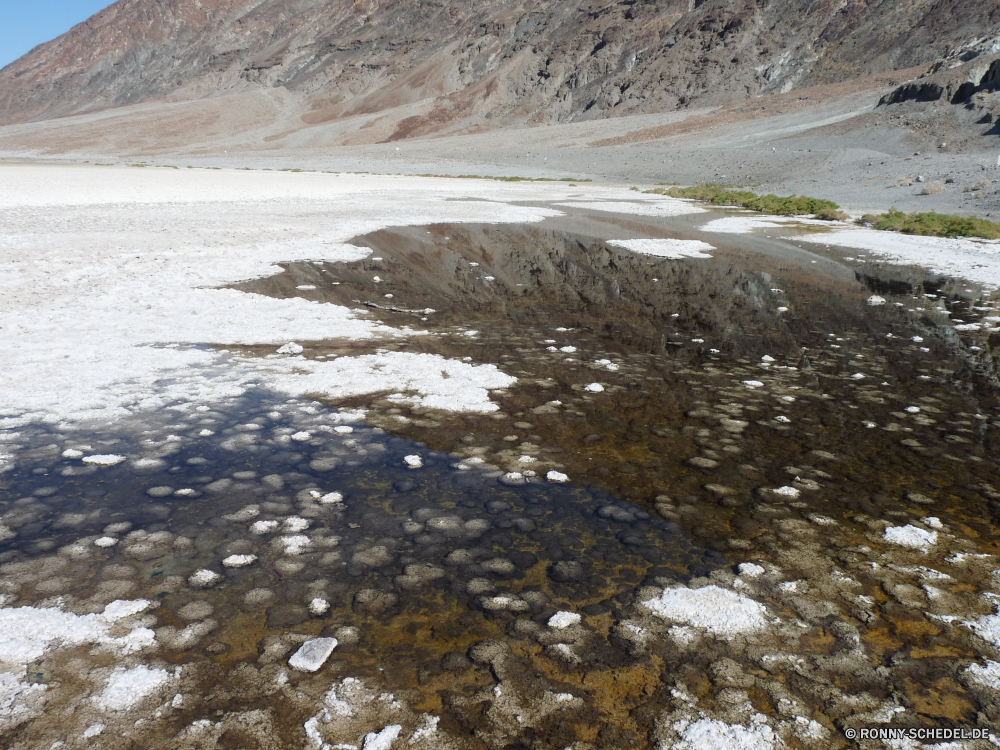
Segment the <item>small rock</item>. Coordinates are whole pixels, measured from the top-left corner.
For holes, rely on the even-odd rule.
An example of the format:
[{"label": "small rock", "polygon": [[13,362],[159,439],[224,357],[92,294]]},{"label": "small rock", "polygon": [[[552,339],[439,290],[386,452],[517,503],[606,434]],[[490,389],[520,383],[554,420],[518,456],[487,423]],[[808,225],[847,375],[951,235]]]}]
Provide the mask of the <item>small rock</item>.
[{"label": "small rock", "polygon": [[394,593],[373,589],[364,589],[356,593],[353,600],[353,606],[355,610],[359,612],[378,613],[384,612],[394,606],[398,601],[398,597]]},{"label": "small rock", "polygon": [[549,627],[557,629],[563,629],[580,623],[582,618],[579,614],[565,611],[560,611],[550,617],[547,623]]},{"label": "small rock", "polygon": [[687,460],[687,464],[693,467],[701,469],[713,469],[719,466],[719,462],[715,460],[703,457],[697,456]]},{"label": "small rock", "polygon": [[906,495],[907,500],[914,503],[925,505],[932,505],[936,502],[931,498],[921,493],[915,492],[907,492]]},{"label": "small rock", "polygon": [[324,614],[329,610],[330,606],[329,601],[318,597],[311,600],[308,607],[310,614],[316,616],[320,616]]},{"label": "small rock", "polygon": [[507,472],[498,478],[499,483],[508,486],[522,486],[528,483],[525,476],[519,472]]},{"label": "small rock", "polygon": [[393,561],[393,556],[385,546],[381,545],[377,545],[364,550],[355,552],[352,558],[353,563],[360,564],[372,568],[380,567],[387,565]]},{"label": "small rock", "polygon": [[561,582],[579,582],[585,580],[587,574],[583,565],[577,561],[561,561],[553,564],[549,570],[549,575],[554,581]]}]

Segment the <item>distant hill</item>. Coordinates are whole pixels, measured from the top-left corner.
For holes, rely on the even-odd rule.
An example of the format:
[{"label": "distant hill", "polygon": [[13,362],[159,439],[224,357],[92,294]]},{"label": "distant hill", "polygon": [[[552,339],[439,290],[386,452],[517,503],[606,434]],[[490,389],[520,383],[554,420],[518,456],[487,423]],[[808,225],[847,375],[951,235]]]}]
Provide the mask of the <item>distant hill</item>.
[{"label": "distant hill", "polygon": [[449,130],[457,123],[482,128],[519,121],[562,122],[703,106],[930,63],[1000,26],[1000,0],[847,0],[825,3],[804,0],[351,0],[121,0],[62,36],[35,49],[0,72],[0,124],[35,121],[147,101],[182,101],[277,87],[285,90],[304,126],[413,103],[415,115],[394,121],[388,140]]}]

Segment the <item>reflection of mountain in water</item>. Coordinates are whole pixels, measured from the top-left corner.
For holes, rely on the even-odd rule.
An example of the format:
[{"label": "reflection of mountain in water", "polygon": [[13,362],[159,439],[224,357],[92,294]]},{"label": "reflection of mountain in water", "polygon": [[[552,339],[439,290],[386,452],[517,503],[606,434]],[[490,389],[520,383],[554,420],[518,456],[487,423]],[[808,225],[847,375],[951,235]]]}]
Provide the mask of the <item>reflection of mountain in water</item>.
[{"label": "reflection of mountain in water", "polygon": [[426,325],[466,325],[470,327],[536,325],[584,329],[605,340],[605,346],[656,353],[690,342],[692,336],[711,334],[712,346],[745,350],[750,341],[767,351],[788,351],[796,345],[778,310],[769,276],[712,260],[671,261],[645,256],[611,246],[596,238],[537,228],[487,225],[436,225],[423,227],[383,230],[355,239],[351,243],[372,248],[374,254],[361,263],[327,265],[297,264],[288,267],[291,273],[243,285],[245,289],[282,296],[301,293],[294,286],[314,285],[318,288],[303,295],[354,306],[357,301],[413,310],[434,309]]}]

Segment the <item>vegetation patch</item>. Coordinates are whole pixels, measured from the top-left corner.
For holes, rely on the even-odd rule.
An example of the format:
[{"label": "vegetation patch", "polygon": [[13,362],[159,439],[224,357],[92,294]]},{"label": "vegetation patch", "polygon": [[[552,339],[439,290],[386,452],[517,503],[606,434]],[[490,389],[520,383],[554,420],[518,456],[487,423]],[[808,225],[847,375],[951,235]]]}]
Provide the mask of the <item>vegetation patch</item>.
[{"label": "vegetation patch", "polygon": [[948,237],[976,237],[990,239],[1000,239],[1000,224],[983,219],[971,217],[963,217],[932,212],[911,213],[907,214],[892,207],[886,214],[866,214],[858,219],[856,223],[876,229],[893,231],[914,235]]},{"label": "vegetation patch", "polygon": [[747,190],[732,189],[732,186],[711,183],[688,187],[653,188],[645,193],[698,200],[721,206],[735,206],[758,212],[784,216],[817,215],[824,211],[824,218],[839,209],[839,205],[829,200],[800,196],[792,196],[782,197],[771,194],[759,195]]}]

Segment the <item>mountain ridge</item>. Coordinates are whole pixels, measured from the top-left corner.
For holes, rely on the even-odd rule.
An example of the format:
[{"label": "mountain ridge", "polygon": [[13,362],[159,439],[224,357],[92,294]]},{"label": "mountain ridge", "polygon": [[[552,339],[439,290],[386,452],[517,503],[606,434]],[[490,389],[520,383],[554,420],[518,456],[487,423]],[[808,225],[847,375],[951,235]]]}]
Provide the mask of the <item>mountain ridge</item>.
[{"label": "mountain ridge", "polygon": [[37,121],[150,101],[181,101],[270,88],[286,89],[297,102],[304,127],[411,104],[421,111],[399,122],[387,141],[442,132],[459,124],[472,130],[512,124],[565,122],[708,106],[929,63],[950,53],[986,28],[1000,28],[1000,1],[934,0],[821,3],[804,0],[492,0],[474,4],[466,0],[336,0],[122,0],[0,70],[0,124]]}]

